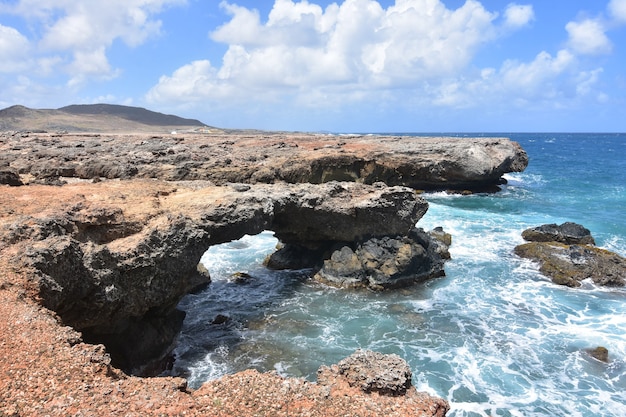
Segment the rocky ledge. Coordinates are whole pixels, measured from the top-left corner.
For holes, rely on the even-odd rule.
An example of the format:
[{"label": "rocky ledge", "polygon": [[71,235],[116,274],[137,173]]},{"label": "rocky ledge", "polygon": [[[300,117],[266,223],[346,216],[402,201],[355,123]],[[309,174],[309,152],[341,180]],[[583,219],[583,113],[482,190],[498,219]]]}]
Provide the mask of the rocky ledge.
[{"label": "rocky ledge", "polygon": [[64,134],[10,132],[0,135],[0,179],[6,177],[5,183],[15,183],[15,174],[27,182],[58,184],[61,177],[122,179],[139,178],[154,178],[171,181],[180,180],[209,180],[216,184],[237,183],[321,183],[337,180],[371,184],[381,181],[389,185],[402,185],[421,190],[494,191],[505,173],[523,171],[528,163],[527,153],[516,143],[504,138],[397,137],[385,136],[344,136],[301,134],[216,135],[202,134],[150,135]]},{"label": "rocky ledge", "polygon": [[[221,417],[274,416],[279,417],[300,416],[337,417],[343,416],[444,417],[449,407],[447,401],[416,391],[413,386],[405,387],[408,380],[406,363],[393,356],[389,357],[368,352],[339,363],[341,368],[321,369],[317,384],[300,379],[285,379],[274,373],[259,373],[253,369],[206,383],[197,390],[188,390],[185,379],[172,377],[142,378],[127,375],[111,365],[111,360],[103,346],[83,343],[80,334],[68,327],[61,326],[53,313],[36,304],[29,295],[15,285],[0,286],[0,383],[0,416],[130,416],[202,416]],[[0,275],[18,285],[23,277],[16,274],[5,259],[0,259]],[[357,365],[361,363],[379,363],[385,364],[385,368],[377,367],[375,373]],[[406,389],[398,395],[387,395],[397,392],[399,386]]]},{"label": "rocky ledge", "polygon": [[549,224],[525,230],[522,234],[523,238],[530,242],[518,246],[513,250],[519,256],[537,261],[540,265],[540,272],[551,278],[554,283],[571,287],[580,287],[583,280],[590,279],[597,285],[620,287],[626,286],[626,259],[617,254],[607,250],[595,247],[595,240],[588,229],[576,223],[567,222],[560,225]]},{"label": "rocky ledge", "polygon": [[[166,182],[155,180],[129,180],[121,181],[81,182],[61,187],[34,185],[26,187],[6,187],[0,197],[0,247],[4,256],[27,277],[30,287],[44,306],[56,312],[65,324],[83,332],[86,340],[106,344],[116,366],[129,370],[160,358],[175,338],[184,317],[175,307],[182,296],[210,282],[209,272],[199,266],[199,260],[208,247],[272,229],[278,239],[288,245],[306,245],[321,248],[385,237],[407,235],[428,208],[427,202],[406,187],[349,183],[258,185],[235,184],[221,187],[199,182]],[[315,263],[323,263],[323,252]]]},{"label": "rocky ledge", "polygon": [[[271,375],[245,372],[206,386],[189,394],[182,379],[136,379],[123,372],[158,364],[178,333],[184,315],[175,307],[183,295],[210,282],[209,272],[197,264],[207,247],[271,229],[285,246],[267,262],[272,267],[311,266],[319,280],[342,286],[365,286],[375,290],[396,287],[442,274],[450,237],[440,230],[428,233],[414,227],[429,205],[410,188],[486,190],[496,186],[505,172],[524,170],[528,159],[519,145],[505,139],[467,139],[300,135],[192,135],[188,136],[76,135],[14,132],[0,136],[0,211],[0,302],[5,320],[2,330],[3,405],[18,403],[3,414],[133,414],[185,414],[176,405],[189,406],[191,415],[230,415],[241,407],[240,398],[247,398],[249,415],[265,410],[272,415],[289,414],[301,407],[310,415],[443,415],[448,407],[440,400],[420,395],[419,408],[398,408],[398,403],[377,398],[376,412],[352,411],[361,401],[349,382],[344,388],[356,399],[336,400],[332,391]],[[267,395],[257,384],[275,394],[277,407],[272,412],[260,398]],[[292,402],[279,387],[297,385]],[[209,391],[221,383],[225,392]],[[109,412],[99,407],[107,404],[116,409]],[[98,408],[84,408],[83,399]],[[385,395],[384,389],[367,395]],[[167,397],[177,404],[169,408]]]}]

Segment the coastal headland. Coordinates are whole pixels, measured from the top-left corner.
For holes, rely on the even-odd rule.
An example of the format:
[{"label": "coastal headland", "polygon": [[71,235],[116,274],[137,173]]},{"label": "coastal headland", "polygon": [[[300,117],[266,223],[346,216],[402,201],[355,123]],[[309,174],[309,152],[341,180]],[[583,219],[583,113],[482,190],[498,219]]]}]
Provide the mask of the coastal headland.
[{"label": "coastal headland", "polygon": [[[183,378],[139,378],[124,372],[149,358],[160,358],[170,348],[183,318],[175,306],[183,295],[210,283],[210,273],[197,265],[207,247],[271,229],[284,244],[308,249],[317,256],[312,265],[334,258],[333,271],[342,270],[340,254],[385,241],[394,262],[413,266],[412,260],[442,255],[436,240],[413,228],[429,206],[414,190],[449,190],[457,192],[495,191],[504,173],[522,171],[529,161],[521,146],[505,138],[425,138],[386,136],[243,133],[218,134],[193,132],[124,134],[11,131],[0,135],[0,313],[6,318],[0,323],[1,415],[234,415],[374,415],[444,416],[448,408],[446,401],[416,392],[413,387],[393,395],[365,390],[348,382],[355,365],[337,366],[335,375],[321,370],[319,384],[248,371],[205,384],[198,390],[188,390]],[[388,272],[382,284],[397,278],[405,284],[441,274],[442,261],[417,276]]]}]

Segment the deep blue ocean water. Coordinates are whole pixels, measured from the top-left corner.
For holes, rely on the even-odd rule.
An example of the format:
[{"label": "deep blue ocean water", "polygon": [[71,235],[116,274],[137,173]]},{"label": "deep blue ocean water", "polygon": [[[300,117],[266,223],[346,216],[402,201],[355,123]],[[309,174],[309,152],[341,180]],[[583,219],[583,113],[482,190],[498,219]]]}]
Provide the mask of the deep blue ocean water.
[{"label": "deep blue ocean water", "polygon": [[[175,372],[187,375],[192,386],[242,369],[275,370],[284,375],[315,380],[317,368],[339,361],[359,348],[399,354],[410,363],[416,388],[447,399],[452,406],[449,416],[626,416],[626,289],[601,289],[587,282],[579,290],[557,286],[538,273],[537,264],[516,257],[511,250],[522,241],[521,232],[526,228],[548,223],[577,222],[590,229],[598,245],[626,256],[626,134],[513,134],[483,135],[504,136],[519,142],[529,154],[530,164],[525,172],[506,175],[508,183],[500,193],[454,196],[443,193],[424,194],[431,207],[417,225],[426,229],[440,226],[453,235],[452,258],[446,265],[446,276],[408,289],[381,293],[339,290],[307,281],[307,271],[268,272],[262,265],[263,258],[274,250],[276,242],[270,231],[209,249],[201,261],[211,272],[213,282],[205,291],[185,297],[179,307],[188,312],[176,352]],[[584,350],[604,345],[609,351],[609,365],[591,358]],[[231,273],[248,272],[253,278],[245,283],[233,282]],[[210,324],[220,314],[230,318],[225,324]]]}]

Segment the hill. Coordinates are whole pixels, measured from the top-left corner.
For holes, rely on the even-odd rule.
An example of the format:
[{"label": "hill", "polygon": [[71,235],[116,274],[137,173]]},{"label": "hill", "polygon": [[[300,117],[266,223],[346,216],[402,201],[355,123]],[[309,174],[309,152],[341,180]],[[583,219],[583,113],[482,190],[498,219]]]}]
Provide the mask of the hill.
[{"label": "hill", "polygon": [[31,109],[25,106],[17,105],[0,110],[0,131],[13,130],[36,130],[55,131],[62,130],[76,132],[155,132],[175,130],[190,130],[204,128],[215,130],[220,129],[211,128],[200,121],[195,119],[188,119],[177,116],[151,111],[144,108],[109,104],[94,104],[92,105],[72,105],[56,109]]}]

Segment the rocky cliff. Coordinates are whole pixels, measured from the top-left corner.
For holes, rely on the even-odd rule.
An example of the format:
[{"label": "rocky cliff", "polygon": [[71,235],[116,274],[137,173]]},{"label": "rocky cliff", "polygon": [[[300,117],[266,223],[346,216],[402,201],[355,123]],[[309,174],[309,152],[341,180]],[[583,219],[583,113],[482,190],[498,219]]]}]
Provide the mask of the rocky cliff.
[{"label": "rocky cliff", "polygon": [[[483,189],[495,186],[505,172],[523,170],[528,157],[518,145],[505,139],[427,139],[388,137],[344,137],[308,135],[213,136],[74,135],[13,132],[0,135],[0,202],[1,292],[5,316],[17,318],[3,327],[4,368],[14,371],[4,379],[3,404],[11,404],[20,391],[30,392],[45,413],[63,415],[81,409],[65,395],[65,402],[39,392],[45,381],[76,388],[77,377],[90,387],[98,386],[95,403],[112,393],[101,387],[130,379],[117,368],[131,369],[163,357],[178,332],[183,316],[175,307],[182,295],[211,281],[207,271],[197,267],[201,255],[209,246],[271,229],[285,245],[313,252],[311,262],[320,268],[320,279],[350,286],[356,277],[372,289],[390,288],[443,273],[445,243],[413,227],[427,209],[427,203],[407,186],[431,189]],[[170,395],[180,401],[178,392],[185,390],[183,381],[167,380],[161,390],[152,382],[139,383],[132,378],[128,386],[152,396]],[[19,341],[33,340],[25,359],[38,357],[63,366],[53,375],[37,366],[26,365],[19,356]],[[444,415],[446,408],[432,398],[423,401],[434,406],[421,408],[417,415]],[[252,383],[272,377],[248,373],[230,379]],[[82,355],[75,373],[68,357]],[[347,414],[352,404],[337,407],[340,416]],[[233,397],[210,394],[218,403]],[[14,413],[34,413],[25,404]],[[142,415],[148,405],[133,402]],[[55,339],[52,343],[44,335],[50,331]],[[210,415],[222,415],[218,406]],[[45,330],[36,332],[33,322]],[[250,400],[259,401],[255,390]],[[22,335],[7,343],[16,332]],[[97,344],[106,344],[106,354]],[[14,384],[15,378],[28,382]],[[385,407],[379,412],[391,415]]]}]

